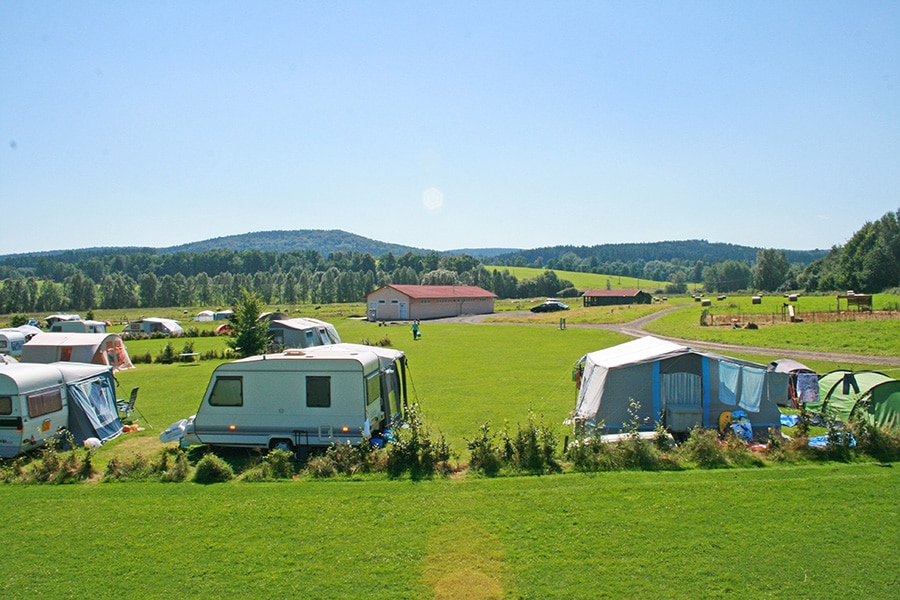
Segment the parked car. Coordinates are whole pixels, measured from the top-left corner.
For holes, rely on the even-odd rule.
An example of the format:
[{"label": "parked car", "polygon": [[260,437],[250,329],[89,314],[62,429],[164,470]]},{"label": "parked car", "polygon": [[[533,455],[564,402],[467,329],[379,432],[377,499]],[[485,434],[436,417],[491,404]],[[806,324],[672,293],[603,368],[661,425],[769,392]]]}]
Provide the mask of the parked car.
[{"label": "parked car", "polygon": [[564,310],[569,310],[569,306],[555,299],[549,299],[541,304],[530,309],[533,313],[550,312],[554,312]]}]

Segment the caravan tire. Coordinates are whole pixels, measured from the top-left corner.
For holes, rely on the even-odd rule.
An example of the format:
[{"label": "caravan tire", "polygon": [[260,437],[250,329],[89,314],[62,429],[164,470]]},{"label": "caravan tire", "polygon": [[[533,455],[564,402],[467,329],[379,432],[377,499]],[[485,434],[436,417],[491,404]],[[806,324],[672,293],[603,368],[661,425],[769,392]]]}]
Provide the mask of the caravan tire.
[{"label": "caravan tire", "polygon": [[294,449],[292,442],[290,440],[282,439],[273,440],[270,444],[270,450],[281,450],[293,453]]}]

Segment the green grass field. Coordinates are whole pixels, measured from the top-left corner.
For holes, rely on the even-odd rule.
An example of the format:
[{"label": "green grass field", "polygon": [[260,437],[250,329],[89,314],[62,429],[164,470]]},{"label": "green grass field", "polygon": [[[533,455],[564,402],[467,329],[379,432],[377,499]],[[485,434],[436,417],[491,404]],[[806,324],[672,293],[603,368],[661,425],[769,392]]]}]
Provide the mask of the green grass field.
[{"label": "green grass field", "polygon": [[[119,597],[123,595],[207,597],[414,598],[699,597],[896,597],[897,496],[900,480],[892,465],[831,464],[663,473],[606,473],[484,479],[472,475],[416,482],[375,478],[202,485],[190,483],[93,483],[63,486],[0,485],[7,517],[6,548],[0,552],[0,588],[10,597]],[[486,421],[495,429],[527,422],[529,409],[542,416],[562,440],[571,430],[562,423],[576,403],[570,368],[582,354],[630,339],[608,330],[575,327],[559,330],[557,313],[546,325],[422,323],[423,339],[414,343],[406,325],[381,327],[351,318],[359,306],[291,307],[290,312],[333,321],[345,342],[374,342],[386,337],[409,357],[413,401],[419,402],[432,429],[445,434],[461,461],[466,461],[465,442]],[[156,436],[171,423],[195,412],[218,359],[187,364],[143,364],[117,375],[121,397],[138,385],[142,432],[123,435],[100,448],[94,460],[100,470],[113,455],[157,453],[162,446]],[[131,355],[162,352],[166,339],[128,341]],[[193,338],[195,351],[222,350],[225,338]],[[692,305],[659,321],[676,323],[698,309]],[[780,356],[774,349],[769,355],[745,354],[739,356],[764,363]],[[852,327],[863,331],[873,323],[842,323],[841,337]],[[837,366],[824,362],[809,365],[823,372]],[[819,350],[843,343],[820,339]],[[796,335],[787,325],[773,329]],[[616,317],[628,322],[637,312]],[[172,341],[177,352],[185,340]],[[786,343],[776,336],[769,345]]]},{"label": "green grass field", "polygon": [[[885,320],[856,320],[857,315],[852,312],[845,313],[840,320],[829,322],[815,322],[811,319],[793,323],[788,319],[781,320],[781,310],[785,302],[781,297],[764,297],[761,305],[753,305],[749,297],[729,298],[721,302],[714,300],[709,310],[714,314],[735,315],[741,323],[761,321],[759,329],[734,329],[728,326],[701,326],[700,321],[704,308],[695,304],[669,314],[647,325],[645,329],[650,332],[680,338],[738,345],[772,348],[774,354],[779,349],[805,350],[869,356],[897,356],[900,351],[900,318]],[[835,300],[833,296],[801,297],[797,304],[797,314],[800,318],[817,311],[835,311]],[[874,306],[876,310],[883,306],[897,305],[900,297],[881,294],[876,296]],[[762,316],[777,317],[770,323],[763,322]]]},{"label": "green grass field", "polygon": [[540,598],[895,598],[898,587],[897,523],[898,469],[871,465],[830,466],[667,473],[625,473],[428,481],[234,483],[213,485],[136,483],[60,486],[0,486],[7,542],[0,565],[0,588],[6,597],[170,598]]},{"label": "green grass field", "polygon": [[[572,282],[573,286],[579,290],[592,289],[606,289],[608,284],[611,289],[642,289],[651,293],[657,289],[663,289],[667,283],[657,281],[612,275],[577,272],[549,269],[555,272],[558,277]],[[496,270],[500,271],[507,270],[519,280],[536,278],[548,269],[528,267],[488,266],[489,271]]]}]

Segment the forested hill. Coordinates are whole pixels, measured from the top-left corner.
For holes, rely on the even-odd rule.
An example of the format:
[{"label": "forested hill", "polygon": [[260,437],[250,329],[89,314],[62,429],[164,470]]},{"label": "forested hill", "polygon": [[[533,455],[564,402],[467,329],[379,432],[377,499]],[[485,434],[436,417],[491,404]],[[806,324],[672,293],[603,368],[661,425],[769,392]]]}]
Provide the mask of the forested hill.
[{"label": "forested hill", "polygon": [[[730,260],[750,263],[755,262],[759,248],[722,243],[711,243],[705,240],[685,240],[644,243],[626,243],[589,246],[557,246],[523,250],[497,256],[492,259],[493,264],[547,265],[550,260],[554,263],[564,262],[567,255],[580,261],[591,259],[596,263],[612,263],[616,262],[629,263],[637,261],[648,262],[652,261],[679,262],[685,266],[701,261],[705,264],[713,264]],[[790,263],[805,265],[827,255],[829,250],[784,250],[785,256]]]},{"label": "forested hill", "polygon": [[324,256],[336,252],[351,252],[368,253],[376,257],[390,252],[396,255],[401,255],[410,252],[417,254],[427,254],[429,250],[378,241],[340,230],[274,230],[221,237],[161,249],[157,252],[164,254],[181,252],[194,253],[216,250],[256,250],[270,252],[282,252],[314,250]]}]

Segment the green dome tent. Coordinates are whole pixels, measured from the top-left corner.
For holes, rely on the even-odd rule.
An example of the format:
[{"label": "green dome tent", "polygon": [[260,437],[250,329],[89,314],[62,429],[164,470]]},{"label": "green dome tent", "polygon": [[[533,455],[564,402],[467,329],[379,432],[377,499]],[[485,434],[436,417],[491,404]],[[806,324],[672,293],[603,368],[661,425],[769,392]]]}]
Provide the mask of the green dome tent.
[{"label": "green dome tent", "polygon": [[854,418],[859,418],[871,424],[885,428],[900,428],[900,380],[891,380],[879,384],[873,387],[865,394],[858,399],[851,413]]},{"label": "green dome tent", "polygon": [[[817,403],[807,403],[805,407],[807,411],[837,419],[845,423],[849,421],[851,415],[860,400],[870,397],[870,392],[880,385],[892,382],[900,383],[896,380],[883,373],[872,371],[860,371],[836,370],[823,375],[819,380],[819,396],[821,401]],[[878,392],[880,397],[883,392]]]}]

